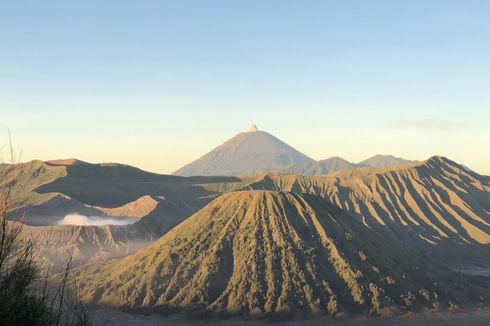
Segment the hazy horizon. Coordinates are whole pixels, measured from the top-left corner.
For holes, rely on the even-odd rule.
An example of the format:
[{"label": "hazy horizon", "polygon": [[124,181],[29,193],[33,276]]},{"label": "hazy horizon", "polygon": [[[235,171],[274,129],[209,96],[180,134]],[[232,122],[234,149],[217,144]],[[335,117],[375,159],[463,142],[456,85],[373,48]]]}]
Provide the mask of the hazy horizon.
[{"label": "hazy horizon", "polygon": [[487,125],[490,118],[490,25],[488,21],[490,3],[483,1],[412,1],[408,3],[377,1],[366,3],[355,1],[332,2],[256,1],[238,2],[231,5],[225,1],[197,1],[175,2],[147,1],[137,4],[127,1],[68,3],[62,1],[32,2],[27,8],[25,3],[0,3],[0,37],[3,46],[0,52],[0,145],[7,142],[7,127],[11,129],[15,145],[23,151],[23,160],[73,158],[94,162],[120,162],[160,173],[170,173],[199,157],[236,134],[247,129],[252,122],[317,161],[337,155],[355,163],[376,154],[389,154],[413,160],[424,160],[433,155],[442,155],[490,176],[490,154],[486,149],[490,140],[490,131]]}]

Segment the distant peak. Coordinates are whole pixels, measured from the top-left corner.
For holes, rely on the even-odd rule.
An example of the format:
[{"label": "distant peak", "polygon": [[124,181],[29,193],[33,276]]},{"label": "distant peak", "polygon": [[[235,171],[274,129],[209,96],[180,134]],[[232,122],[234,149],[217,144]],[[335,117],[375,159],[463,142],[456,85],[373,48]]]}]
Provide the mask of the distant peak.
[{"label": "distant peak", "polygon": [[412,161],[408,160],[398,157],[396,157],[392,155],[385,155],[379,154],[358,163],[358,165],[368,166],[375,167],[381,167],[406,163],[408,163]]},{"label": "distant peak", "polygon": [[281,171],[288,167],[299,164],[308,163],[313,163],[314,160],[285,143],[276,137],[266,132],[258,130],[255,124],[251,126],[248,132],[241,132],[237,134],[201,157],[178,170],[173,173],[174,175],[185,176],[234,176],[258,174],[269,172]]},{"label": "distant peak", "polygon": [[428,163],[438,164],[447,164],[452,165],[457,164],[457,163],[445,157],[444,156],[434,155],[427,160]]},{"label": "distant peak", "polygon": [[256,124],[252,124],[249,129],[249,132],[257,132],[258,130],[258,128]]}]

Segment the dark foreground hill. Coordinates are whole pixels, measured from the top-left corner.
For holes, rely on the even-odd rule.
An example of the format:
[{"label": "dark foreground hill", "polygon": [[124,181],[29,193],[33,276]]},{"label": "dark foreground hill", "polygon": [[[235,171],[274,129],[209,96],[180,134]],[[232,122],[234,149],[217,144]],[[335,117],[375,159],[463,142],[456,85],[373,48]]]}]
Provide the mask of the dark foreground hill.
[{"label": "dark foreground hill", "polygon": [[428,309],[451,308],[476,304],[486,301],[488,291],[475,283],[471,286],[464,277],[438,266],[409,247],[401,247],[398,242],[369,228],[325,199],[311,195],[263,191],[245,191],[225,194],[219,197],[144,250],[120,260],[77,270],[84,300],[132,309],[166,312],[185,310],[197,313],[262,317],[280,317],[295,315],[337,314],[342,312],[382,314],[386,312]]}]

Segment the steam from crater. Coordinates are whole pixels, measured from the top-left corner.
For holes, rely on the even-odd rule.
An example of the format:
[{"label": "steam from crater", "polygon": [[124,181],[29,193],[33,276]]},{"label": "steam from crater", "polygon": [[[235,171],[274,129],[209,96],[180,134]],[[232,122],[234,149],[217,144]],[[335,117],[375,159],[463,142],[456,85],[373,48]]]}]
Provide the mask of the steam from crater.
[{"label": "steam from crater", "polygon": [[132,224],[136,221],[128,218],[111,218],[99,216],[87,216],[75,213],[73,213],[65,216],[62,220],[58,221],[58,225],[75,225],[92,226],[115,225],[125,225]]}]

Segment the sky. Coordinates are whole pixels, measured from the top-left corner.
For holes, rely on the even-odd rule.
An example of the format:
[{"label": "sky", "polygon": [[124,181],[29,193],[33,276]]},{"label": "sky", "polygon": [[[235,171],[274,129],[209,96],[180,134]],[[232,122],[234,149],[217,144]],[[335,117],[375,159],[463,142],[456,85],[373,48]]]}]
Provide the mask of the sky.
[{"label": "sky", "polygon": [[490,1],[326,1],[290,1],[284,0],[252,1],[121,1],[0,1],[0,145],[7,142],[10,127],[16,149],[22,150],[22,160],[72,158],[93,162],[116,162],[130,164],[153,172],[170,173],[254,124],[315,159],[339,156],[355,162],[376,154],[391,154],[409,159],[424,160],[433,155],[444,155],[481,173],[490,174]]}]

